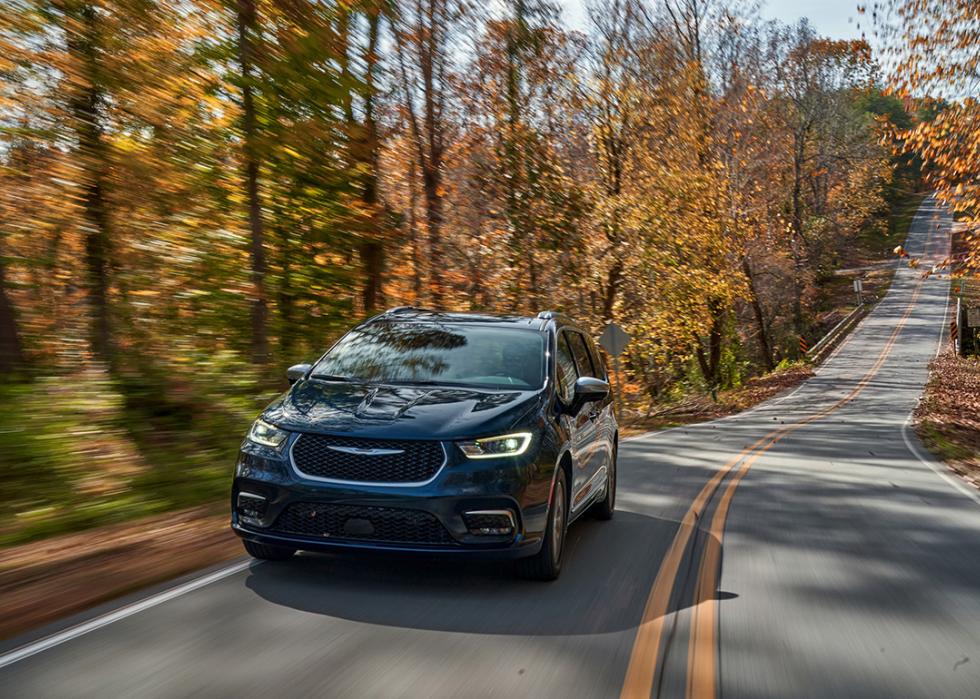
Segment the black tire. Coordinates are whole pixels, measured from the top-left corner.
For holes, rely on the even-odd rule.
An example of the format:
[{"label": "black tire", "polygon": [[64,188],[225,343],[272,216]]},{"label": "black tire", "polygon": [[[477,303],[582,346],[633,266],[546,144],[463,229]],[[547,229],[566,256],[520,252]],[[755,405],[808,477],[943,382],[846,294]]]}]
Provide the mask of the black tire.
[{"label": "black tire", "polygon": [[248,554],[254,558],[262,560],[275,561],[280,561],[287,560],[295,554],[296,549],[284,547],[262,544],[247,540],[243,540],[244,547]]},{"label": "black tire", "polygon": [[593,505],[591,509],[591,513],[596,519],[609,521],[613,518],[615,511],[616,485],[617,479],[617,455],[618,449],[614,447],[610,466],[607,477],[606,492],[604,498]]},{"label": "black tire", "polygon": [[517,560],[517,571],[520,576],[526,579],[542,581],[552,581],[558,578],[561,568],[565,545],[565,534],[567,527],[567,480],[564,471],[560,469],[555,483],[551,506],[548,512],[548,522],[543,543],[539,552],[533,556]]}]

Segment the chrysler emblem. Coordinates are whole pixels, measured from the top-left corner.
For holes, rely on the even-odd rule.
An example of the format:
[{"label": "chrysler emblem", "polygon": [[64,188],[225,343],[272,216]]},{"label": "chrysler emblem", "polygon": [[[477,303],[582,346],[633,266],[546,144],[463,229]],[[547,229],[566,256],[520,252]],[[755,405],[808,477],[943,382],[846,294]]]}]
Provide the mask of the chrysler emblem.
[{"label": "chrysler emblem", "polygon": [[404,450],[400,449],[370,448],[336,446],[327,446],[328,449],[339,452],[356,455],[376,456],[387,455],[393,455],[403,453]]}]

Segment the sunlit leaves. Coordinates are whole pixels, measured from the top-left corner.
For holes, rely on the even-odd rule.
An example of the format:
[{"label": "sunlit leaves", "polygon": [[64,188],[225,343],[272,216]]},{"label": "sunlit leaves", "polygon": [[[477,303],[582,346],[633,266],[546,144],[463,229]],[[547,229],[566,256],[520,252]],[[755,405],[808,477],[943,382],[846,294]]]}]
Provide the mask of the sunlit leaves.
[{"label": "sunlit leaves", "polygon": [[[922,157],[927,182],[936,189],[941,199],[952,205],[957,214],[976,227],[980,224],[980,106],[977,100],[980,89],[980,4],[969,0],[885,0],[871,4],[865,11],[873,15],[874,26],[882,38],[892,89],[910,104],[918,106],[923,118],[913,126],[896,124],[896,136],[905,150]],[[974,238],[967,261],[980,268],[980,247]]]}]

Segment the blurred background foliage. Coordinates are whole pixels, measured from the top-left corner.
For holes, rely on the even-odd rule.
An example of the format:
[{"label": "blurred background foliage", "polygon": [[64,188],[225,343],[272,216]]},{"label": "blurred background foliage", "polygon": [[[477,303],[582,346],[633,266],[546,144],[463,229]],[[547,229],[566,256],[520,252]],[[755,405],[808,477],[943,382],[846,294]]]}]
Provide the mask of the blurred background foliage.
[{"label": "blurred background foliage", "polygon": [[627,399],[635,414],[692,392],[714,392],[797,359],[799,335],[815,339],[831,320],[823,284],[841,266],[866,263],[902,232],[887,223],[920,186],[920,161],[894,148],[893,128],[913,129],[936,117],[913,99],[890,96],[867,43],[819,38],[804,20],[794,27],[761,21],[750,7],[710,0],[596,0],[585,33],[564,27],[559,7],[544,0],[509,0],[494,7],[450,0],[5,0],[0,24],[0,489],[10,505],[0,528],[0,544],[223,498],[242,431],[267,401],[284,388],[283,367],[316,356],[354,322],[386,306],[409,304],[506,312],[566,311],[598,332],[610,320],[626,326],[634,338],[625,360]]}]

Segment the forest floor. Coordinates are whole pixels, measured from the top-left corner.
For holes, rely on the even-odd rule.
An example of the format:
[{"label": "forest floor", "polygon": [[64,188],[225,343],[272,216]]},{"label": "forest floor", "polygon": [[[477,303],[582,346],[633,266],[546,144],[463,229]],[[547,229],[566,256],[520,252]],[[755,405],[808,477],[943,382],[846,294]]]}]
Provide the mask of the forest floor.
[{"label": "forest floor", "polygon": [[794,387],[813,375],[813,366],[801,362],[780,368],[771,373],[752,378],[738,388],[719,392],[716,401],[706,395],[693,396],[674,403],[657,408],[645,415],[634,415],[625,419],[620,429],[621,435],[625,437],[635,436],[651,431],[712,420],[739,413]]},{"label": "forest floor", "polygon": [[930,379],[922,399],[915,413],[915,428],[926,447],[945,462],[949,468],[975,487],[980,488],[980,358],[963,358],[955,356],[948,348],[932,363]]}]

